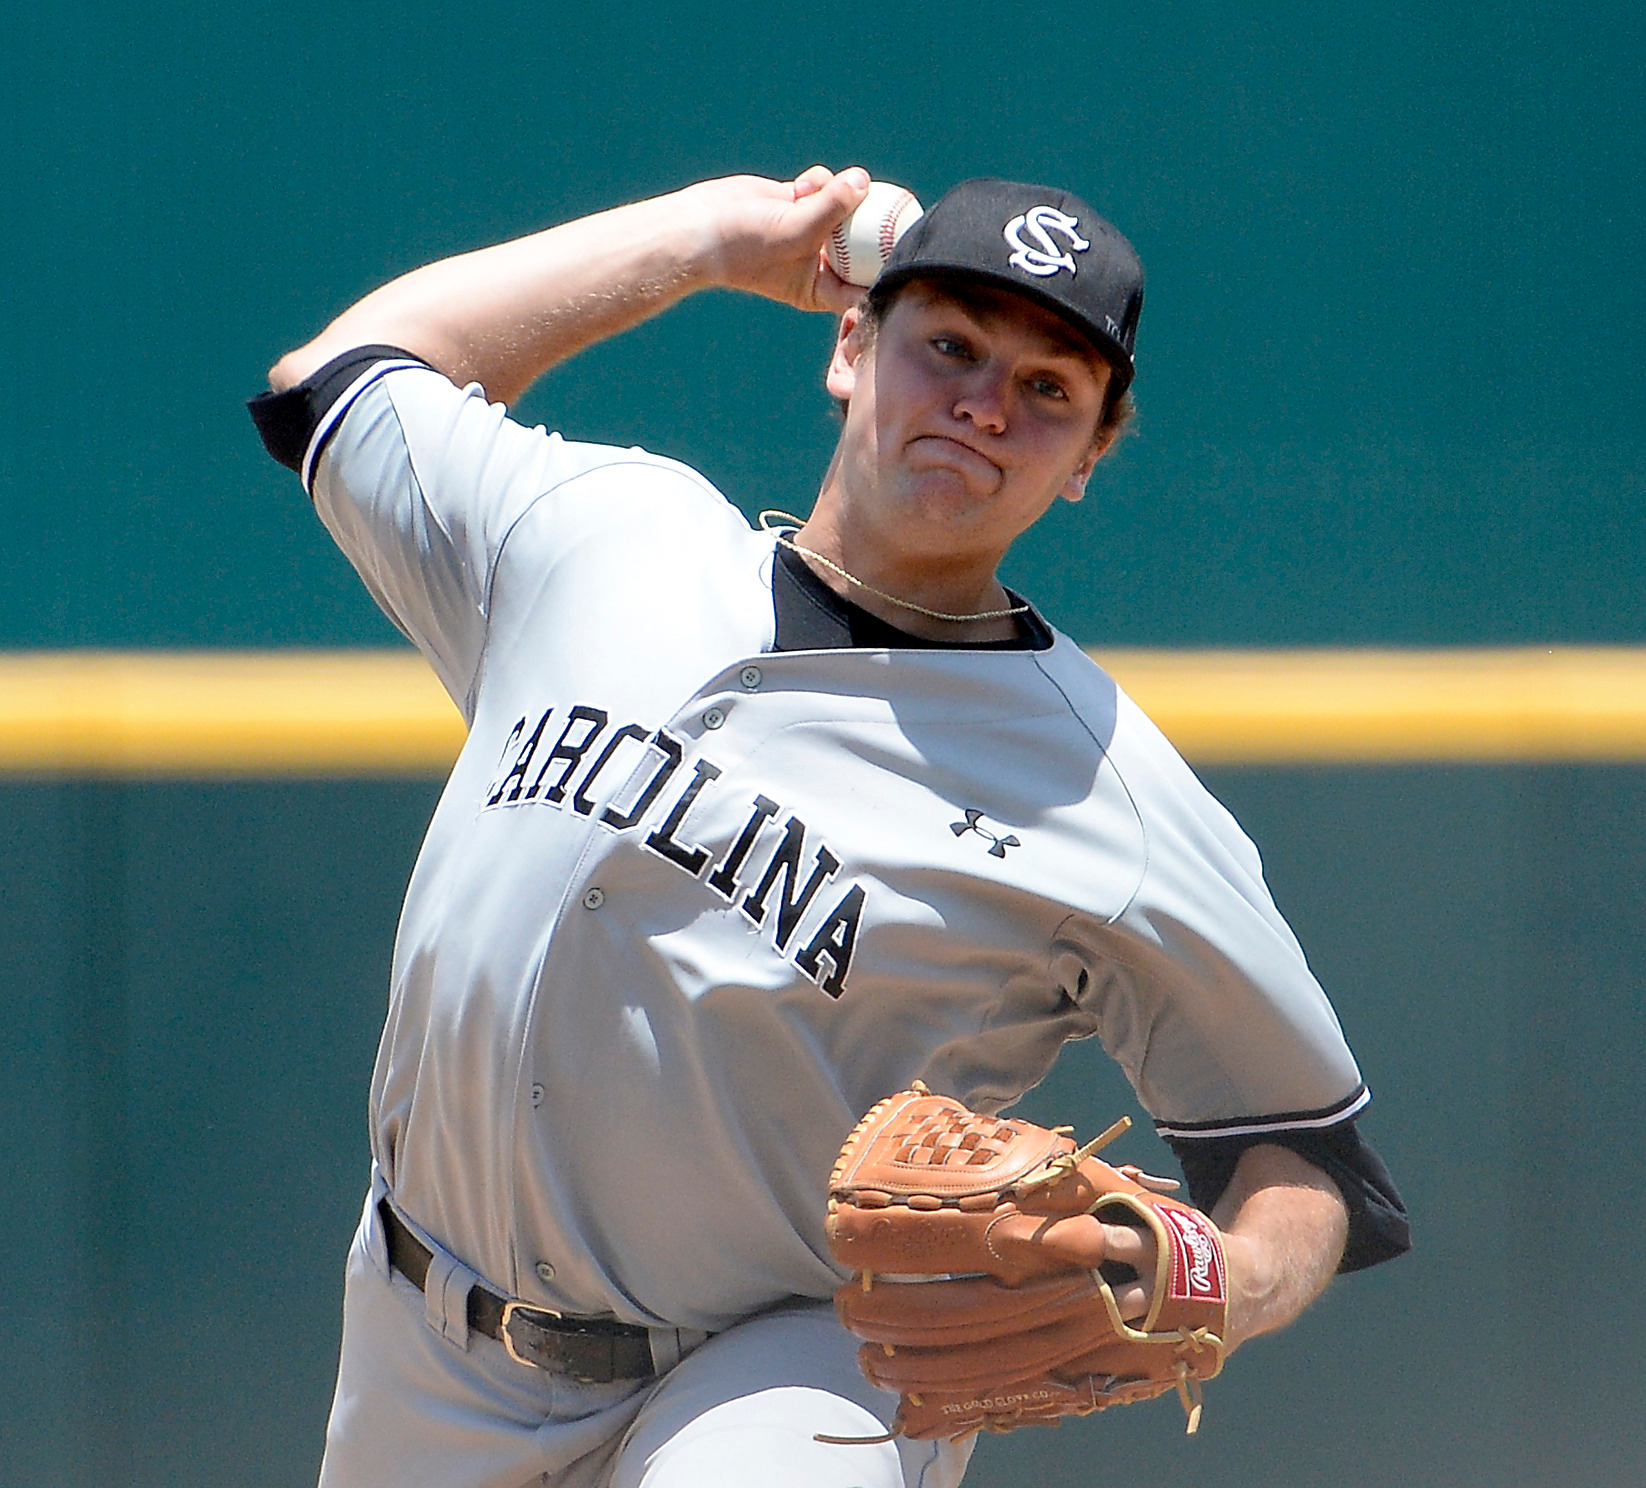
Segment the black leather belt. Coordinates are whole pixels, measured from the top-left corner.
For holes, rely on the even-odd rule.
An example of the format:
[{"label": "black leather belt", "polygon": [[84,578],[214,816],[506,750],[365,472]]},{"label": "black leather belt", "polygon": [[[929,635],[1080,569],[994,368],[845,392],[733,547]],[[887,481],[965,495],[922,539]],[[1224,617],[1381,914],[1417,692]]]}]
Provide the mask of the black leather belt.
[{"label": "black leather belt", "polygon": [[[649,1379],[655,1372],[648,1329],[607,1319],[567,1317],[556,1312],[504,1299],[476,1283],[467,1294],[467,1320],[469,1328],[503,1343],[510,1356],[520,1363],[570,1376],[580,1382],[601,1384]],[[385,1231],[388,1255],[393,1266],[422,1291],[433,1254],[401,1221],[386,1199],[378,1207]]]}]

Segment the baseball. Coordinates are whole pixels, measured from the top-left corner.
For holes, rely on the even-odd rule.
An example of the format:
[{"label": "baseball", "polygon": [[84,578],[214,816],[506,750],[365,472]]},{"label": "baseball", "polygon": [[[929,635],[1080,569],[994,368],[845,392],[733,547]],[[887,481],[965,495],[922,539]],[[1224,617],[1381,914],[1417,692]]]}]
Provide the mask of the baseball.
[{"label": "baseball", "polygon": [[923,209],[913,194],[905,188],[884,182],[875,181],[870,184],[866,198],[847,219],[833,229],[825,248],[828,264],[840,278],[850,284],[867,287],[878,276],[897,241],[923,214]]}]

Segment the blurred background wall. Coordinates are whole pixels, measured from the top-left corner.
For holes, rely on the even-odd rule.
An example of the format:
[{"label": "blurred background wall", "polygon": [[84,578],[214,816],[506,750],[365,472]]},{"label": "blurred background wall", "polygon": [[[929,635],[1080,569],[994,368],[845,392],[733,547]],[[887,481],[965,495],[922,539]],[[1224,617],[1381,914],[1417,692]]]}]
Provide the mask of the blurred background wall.
[{"label": "blurred background wall", "polygon": [[[1136,241],[1151,277],[1140,345],[1139,426],[1078,507],[1062,506],[1022,543],[1008,576],[1083,644],[1157,646],[1643,644],[1642,75],[1641,13],[1620,3],[1190,3],[1139,11],[1009,4],[794,9],[640,2],[595,18],[557,6],[95,4],[11,7],[0,65],[3,191],[0,470],[6,512],[0,648],[389,646],[395,643],[287,475],[264,457],[241,407],[271,361],[373,285],[422,261],[712,174],[862,163],[930,200],[963,175],[998,173],[1075,187]],[[364,1103],[398,901],[438,780],[88,780],[39,772],[0,784],[0,1119],[10,1180],[0,1189],[0,1484],[298,1484],[312,1479],[334,1363],[342,1259],[365,1179]],[[1415,1253],[1340,1286],[1294,1331],[1252,1346],[1211,1390],[1202,1435],[1184,1443],[1171,1410],[1140,1410],[984,1445],[969,1483],[1082,1482],[1146,1452],[1159,1477],[1238,1485],[1632,1482],[1646,1456],[1646,1306],[1624,1280],[1646,1212],[1640,1141],[1646,770],[1637,765],[1219,767],[1205,774],[1263,847],[1272,885],[1332,994],[1378,1099],[1365,1122],[1413,1205]],[[809,504],[835,431],[819,382],[830,326],[776,307],[708,294],[547,378],[517,412],[584,438],[646,445],[697,464],[746,510]],[[1024,1109],[1095,1127],[1132,1103],[1097,1049],[1073,1049]]]}]

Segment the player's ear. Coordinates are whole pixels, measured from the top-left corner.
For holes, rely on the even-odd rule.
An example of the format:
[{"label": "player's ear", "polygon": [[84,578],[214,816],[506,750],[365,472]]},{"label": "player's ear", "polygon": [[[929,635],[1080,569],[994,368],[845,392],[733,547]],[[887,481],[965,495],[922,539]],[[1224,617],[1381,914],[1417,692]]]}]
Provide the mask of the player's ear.
[{"label": "player's ear", "polygon": [[861,309],[854,305],[843,313],[838,327],[836,340],[825,380],[828,393],[835,399],[849,401],[856,386],[858,368],[867,346],[861,330]]},{"label": "player's ear", "polygon": [[1087,483],[1097,463],[1113,445],[1114,429],[1106,428],[1098,431],[1081,462],[1072,473],[1058,493],[1062,499],[1072,502],[1078,502],[1083,498]]},{"label": "player's ear", "polygon": [[1101,368],[1103,374],[1097,388],[1098,394],[1104,402],[1104,410],[1084,457],[1059,492],[1060,498],[1073,502],[1082,500],[1087,483],[1098,461],[1104,457],[1113,446],[1124,420],[1111,418],[1108,397],[1112,371],[1104,364]]}]

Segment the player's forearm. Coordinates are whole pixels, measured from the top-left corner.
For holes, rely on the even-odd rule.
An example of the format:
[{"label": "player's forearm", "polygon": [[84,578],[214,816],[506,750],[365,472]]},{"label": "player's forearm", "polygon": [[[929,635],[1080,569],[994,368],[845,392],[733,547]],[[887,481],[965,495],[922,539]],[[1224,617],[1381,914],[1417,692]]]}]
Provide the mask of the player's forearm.
[{"label": "player's forearm", "polygon": [[1290,1323],[1323,1291],[1338,1267],[1347,1236],[1347,1208],[1337,1188],[1325,1174],[1296,1154],[1276,1146],[1262,1145],[1247,1150],[1239,1161],[1232,1182],[1212,1214],[1224,1234],[1229,1277],[1228,1342],[1230,1347]]},{"label": "player's forearm", "polygon": [[479,382],[493,399],[512,402],[538,374],[587,346],[632,327],[712,281],[715,241],[705,213],[682,192],[573,221],[532,235],[427,265],[381,287],[347,310],[310,343],[281,359],[269,376],[276,392],[295,384],[340,353],[364,344],[392,344],[420,356],[458,383]]},{"label": "player's forearm", "polygon": [[869,176],[859,167],[836,174],[819,165],[786,182],[745,175],[698,183],[681,191],[578,220],[523,238],[428,265],[378,289],[342,315],[313,341],[282,359],[270,373],[271,387],[282,392],[346,350],[369,344],[395,345],[420,356],[460,384],[478,380],[492,399],[511,402],[536,376],[577,351],[653,316],[696,289],[714,286],[744,290],[804,309],[839,313],[862,293],[844,283],[821,261],[823,240],[866,196]]}]

